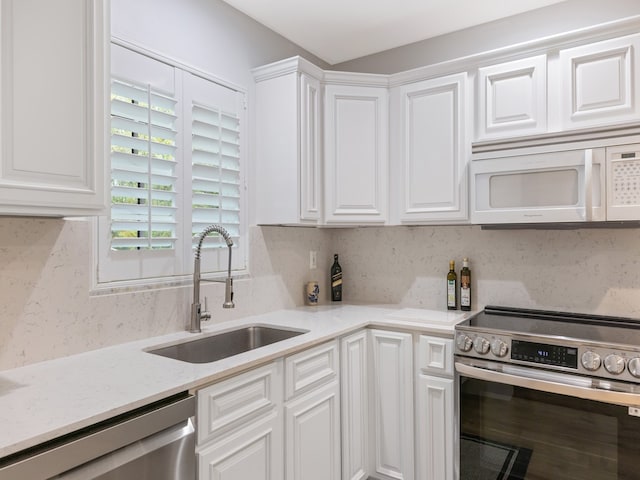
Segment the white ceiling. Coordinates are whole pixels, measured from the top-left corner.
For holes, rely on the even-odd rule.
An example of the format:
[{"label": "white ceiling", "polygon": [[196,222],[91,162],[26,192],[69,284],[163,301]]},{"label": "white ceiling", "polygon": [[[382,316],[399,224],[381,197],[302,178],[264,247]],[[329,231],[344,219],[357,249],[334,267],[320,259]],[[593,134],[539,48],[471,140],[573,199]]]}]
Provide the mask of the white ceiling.
[{"label": "white ceiling", "polygon": [[560,0],[224,0],[224,1],[330,64],[335,64],[458,30],[564,1]]}]

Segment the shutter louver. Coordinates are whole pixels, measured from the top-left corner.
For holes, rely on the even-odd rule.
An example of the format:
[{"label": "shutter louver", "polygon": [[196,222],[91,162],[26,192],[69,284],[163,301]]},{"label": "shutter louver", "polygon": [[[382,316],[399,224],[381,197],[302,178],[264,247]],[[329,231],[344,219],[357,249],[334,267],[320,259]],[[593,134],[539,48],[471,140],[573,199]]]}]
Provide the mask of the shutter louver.
[{"label": "shutter louver", "polygon": [[118,250],[174,248],[176,239],[177,188],[176,163],[176,100],[152,91],[150,87],[135,85],[113,80],[111,98],[111,196],[111,249]]},{"label": "shutter louver", "polygon": [[[240,121],[238,116],[200,105],[193,104],[192,111],[192,232],[195,237],[207,226],[213,223],[222,225],[229,233],[236,245],[240,237]],[[226,244],[221,237],[213,235],[205,240],[203,247],[226,247]]]}]

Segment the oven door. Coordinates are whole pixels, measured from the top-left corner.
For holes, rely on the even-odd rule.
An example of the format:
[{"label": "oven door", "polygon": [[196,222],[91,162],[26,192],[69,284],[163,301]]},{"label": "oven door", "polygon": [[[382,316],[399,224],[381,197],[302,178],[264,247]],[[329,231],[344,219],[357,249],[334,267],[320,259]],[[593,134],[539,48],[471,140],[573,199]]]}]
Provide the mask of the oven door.
[{"label": "oven door", "polygon": [[638,462],[640,451],[640,412],[635,406],[640,404],[640,387],[626,383],[592,379],[580,376],[460,357],[456,357],[456,371],[459,384],[460,447],[460,480],[491,480],[548,479],[577,480],[616,480],[640,478]]}]

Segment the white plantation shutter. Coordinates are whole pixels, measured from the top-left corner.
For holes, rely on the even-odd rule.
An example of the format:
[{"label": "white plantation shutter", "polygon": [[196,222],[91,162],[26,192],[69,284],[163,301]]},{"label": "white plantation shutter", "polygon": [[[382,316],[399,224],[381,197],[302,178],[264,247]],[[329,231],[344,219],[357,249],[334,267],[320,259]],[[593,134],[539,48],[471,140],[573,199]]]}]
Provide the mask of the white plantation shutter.
[{"label": "white plantation shutter", "polygon": [[[194,104],[192,109],[192,232],[195,236],[211,223],[220,224],[228,231],[234,242],[238,243],[240,235],[240,122],[237,115],[200,105]],[[227,246],[221,238],[212,236],[206,239],[203,248],[214,246]]]},{"label": "white plantation shutter", "polygon": [[[144,283],[161,283],[179,278],[187,279],[192,274],[194,239],[210,224],[221,224],[231,235],[234,243],[232,268],[237,271],[246,270],[246,219],[243,212],[242,132],[245,114],[243,93],[171,64],[112,43],[111,148],[111,211],[109,217],[101,218],[98,225],[98,288],[119,284]],[[228,248],[218,235],[211,235],[204,241],[201,268],[202,273],[226,271],[228,264]]]},{"label": "white plantation shutter", "polygon": [[149,85],[145,88],[114,80],[112,84],[111,110],[112,114],[111,157],[112,198],[111,219],[111,248],[115,250],[137,249],[174,248],[176,239],[177,207],[176,140],[176,100],[153,92]]}]

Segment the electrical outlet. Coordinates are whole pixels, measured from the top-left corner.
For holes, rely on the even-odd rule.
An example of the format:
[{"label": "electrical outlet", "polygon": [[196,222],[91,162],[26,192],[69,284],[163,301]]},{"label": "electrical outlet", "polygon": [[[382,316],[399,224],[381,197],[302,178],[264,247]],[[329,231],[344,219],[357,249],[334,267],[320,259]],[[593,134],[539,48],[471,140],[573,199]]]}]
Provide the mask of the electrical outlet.
[{"label": "electrical outlet", "polygon": [[310,255],[309,268],[312,270],[317,268],[317,251],[310,251]]}]

